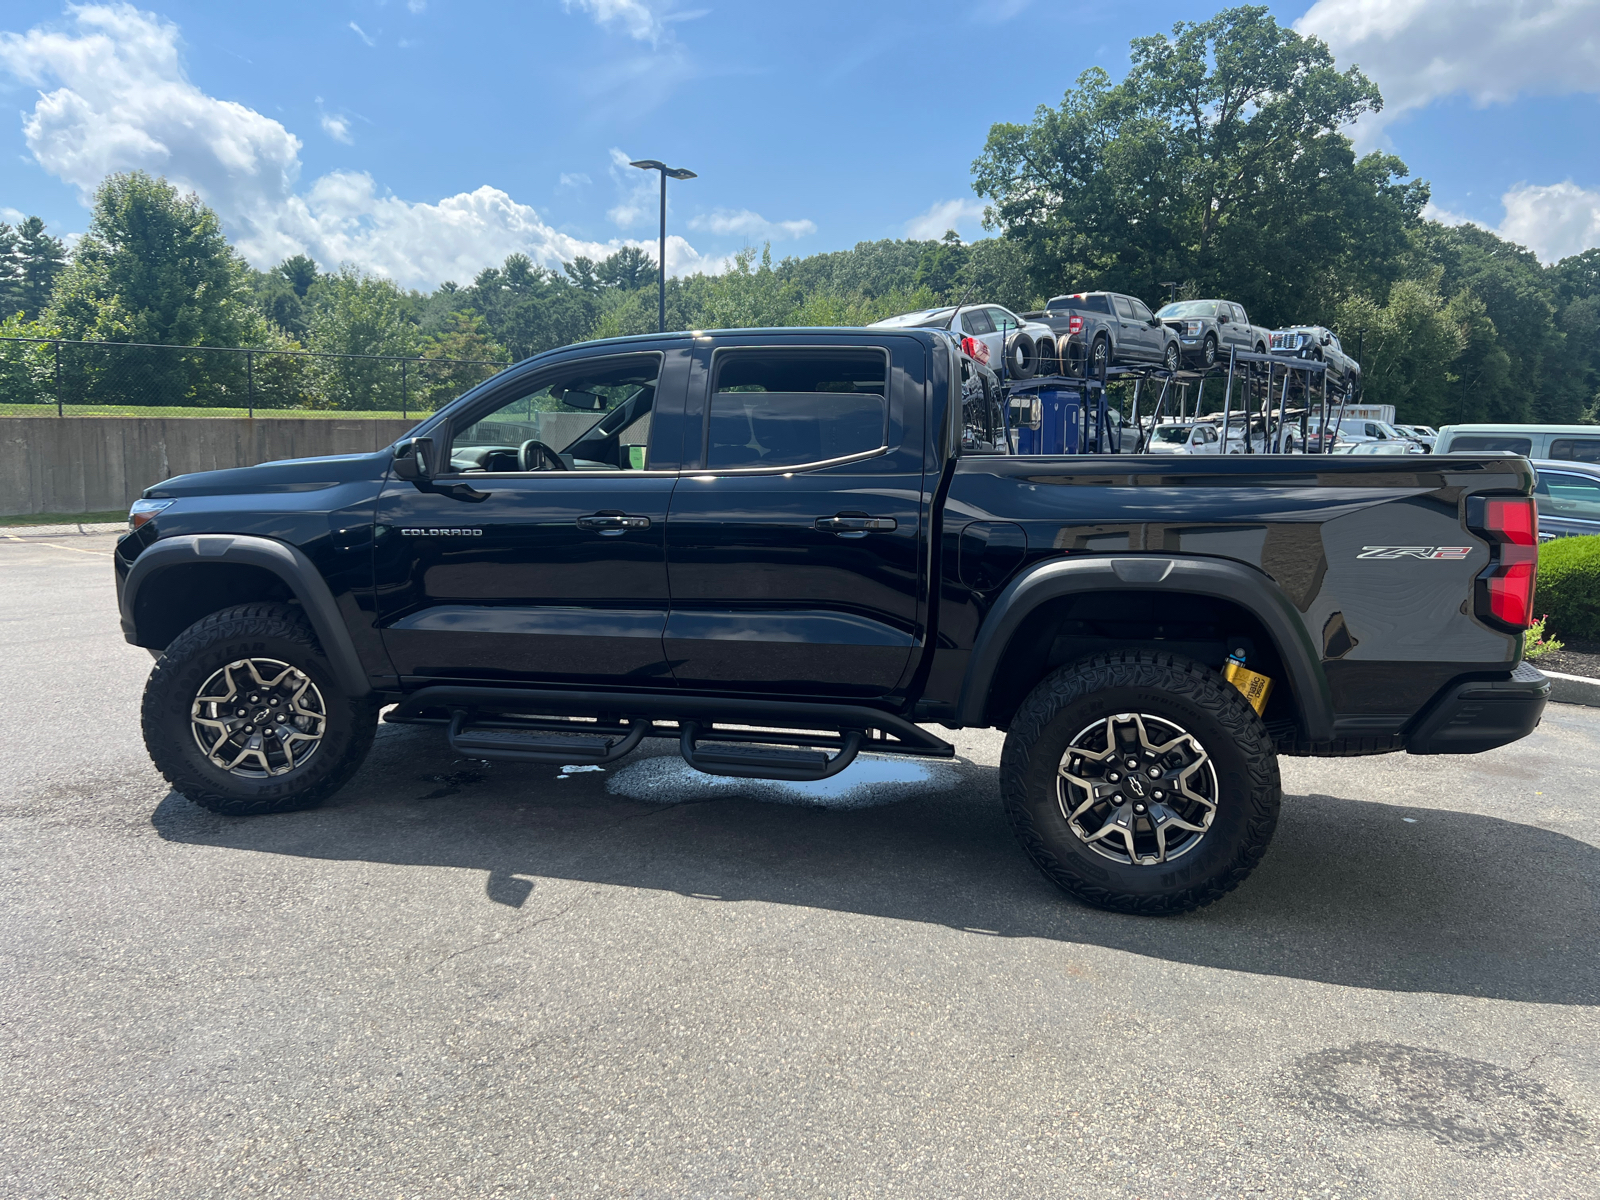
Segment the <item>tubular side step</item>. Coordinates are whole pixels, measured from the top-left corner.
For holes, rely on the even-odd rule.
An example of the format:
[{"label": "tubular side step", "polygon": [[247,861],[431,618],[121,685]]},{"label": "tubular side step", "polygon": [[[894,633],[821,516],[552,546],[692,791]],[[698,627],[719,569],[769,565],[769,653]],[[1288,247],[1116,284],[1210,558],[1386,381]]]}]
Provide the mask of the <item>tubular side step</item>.
[{"label": "tubular side step", "polygon": [[808,782],[826,779],[844,770],[857,756],[865,739],[861,731],[845,731],[837,753],[830,758],[822,752],[761,747],[759,743],[743,753],[702,749],[697,742],[702,735],[714,740],[719,736],[715,731],[703,734],[697,722],[690,721],[683,724],[679,750],[684,760],[693,768],[707,774],[791,782]]},{"label": "tubular side step", "polygon": [[455,709],[452,714],[447,733],[450,748],[466,756],[496,760],[585,765],[608,763],[623,757],[637,747],[651,726],[649,721],[633,721],[625,735],[618,738],[527,736],[513,728],[471,729],[466,709]]}]

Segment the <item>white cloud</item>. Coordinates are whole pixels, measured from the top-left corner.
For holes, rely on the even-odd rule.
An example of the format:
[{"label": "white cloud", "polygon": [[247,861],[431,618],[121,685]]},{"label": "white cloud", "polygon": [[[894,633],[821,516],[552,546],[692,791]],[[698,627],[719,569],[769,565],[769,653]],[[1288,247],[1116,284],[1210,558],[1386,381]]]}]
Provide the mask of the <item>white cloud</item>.
[{"label": "white cloud", "polygon": [[982,220],[985,209],[985,204],[978,200],[954,199],[934,203],[927,211],[906,222],[906,232],[908,237],[921,240],[941,238],[948,230],[955,229],[959,232],[962,225],[970,226]]},{"label": "white cloud", "polygon": [[750,210],[732,210],[717,208],[709,214],[697,215],[686,222],[690,229],[724,235],[780,240],[786,238],[799,238],[816,232],[816,224],[808,219],[773,222]]},{"label": "white cloud", "polygon": [[1356,130],[1358,144],[1369,145],[1378,140],[1384,126],[1402,114],[1445,96],[1462,93],[1480,105],[1508,102],[1519,95],[1600,92],[1600,0],[1319,0],[1293,25],[1300,33],[1314,34],[1329,44],[1342,65],[1356,64],[1379,85],[1385,101],[1384,111],[1362,120]]},{"label": "white cloud", "polygon": [[350,131],[348,119],[341,117],[324,113],[320,114],[320,125],[325,134],[334,140],[346,144],[353,144],[353,138]]},{"label": "white cloud", "polygon": [[1550,263],[1600,245],[1600,190],[1586,190],[1569,181],[1543,186],[1521,185],[1505,193],[1501,199],[1507,213],[1498,231],[1501,235],[1534,251],[1543,262]]},{"label": "white cloud", "polygon": [[564,0],[564,7],[570,12],[574,6],[591,13],[598,24],[605,28],[619,26],[634,40],[656,42],[663,36],[665,20],[656,10],[656,6],[644,0]]},{"label": "white cloud", "polygon": [[591,184],[593,180],[585,173],[561,173],[559,177],[559,186],[566,188],[575,188]]},{"label": "white cloud", "polygon": [[1424,205],[1421,215],[1424,220],[1433,221],[1449,226],[1456,226],[1472,222],[1470,217],[1439,207],[1430,201]]},{"label": "white cloud", "polygon": [[[1570,180],[1550,185],[1519,185],[1502,194],[1501,201],[1506,216],[1492,232],[1534,252],[1541,261],[1548,264],[1600,245],[1600,190],[1585,189]],[[1449,225],[1475,224],[1487,229],[1491,227],[1466,216],[1429,203],[1423,210],[1422,217]]]},{"label": "white cloud", "polygon": [[[140,169],[163,175],[182,189],[191,189],[216,210],[242,253],[259,267],[305,251],[327,268],[347,261],[410,286],[431,287],[448,278],[464,282],[483,267],[519,251],[550,267],[581,254],[601,258],[625,244],[639,244],[654,254],[655,242],[585,241],[550,227],[535,209],[488,185],[431,203],[412,203],[384,192],[369,174],[337,170],[299,189],[301,141],[283,125],[240,104],[206,95],[186,78],[180,61],[178,27],[128,4],[74,7],[64,28],[0,34],[0,68],[41,89],[38,102],[22,119],[26,144],[42,168],[78,189],[85,200],[108,173]],[[725,267],[723,260],[701,255],[680,237],[668,242],[668,272],[716,271]]]},{"label": "white cloud", "polygon": [[610,161],[609,173],[623,198],[607,212],[608,218],[620,229],[626,230],[659,213],[659,192],[660,182],[658,173],[631,167],[632,156],[613,146],[609,152]]},{"label": "white cloud", "polygon": [[20,210],[6,206],[0,206],[0,223],[5,223],[14,225],[24,220],[26,215]]},{"label": "white cloud", "polygon": [[350,21],[348,26],[367,46],[372,47],[376,46],[375,40],[369,35],[354,21]]},{"label": "white cloud", "polygon": [[408,11],[414,14],[420,14],[425,11],[427,5],[426,0],[407,0],[407,7]]}]

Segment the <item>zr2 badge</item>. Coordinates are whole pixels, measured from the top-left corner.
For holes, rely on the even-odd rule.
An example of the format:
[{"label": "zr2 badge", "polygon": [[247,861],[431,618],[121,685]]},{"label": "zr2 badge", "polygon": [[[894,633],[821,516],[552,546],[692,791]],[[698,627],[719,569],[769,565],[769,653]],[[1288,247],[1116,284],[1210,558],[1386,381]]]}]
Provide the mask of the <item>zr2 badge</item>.
[{"label": "zr2 badge", "polygon": [[1469,557],[1472,547],[1446,546],[1437,547],[1427,546],[1366,546],[1357,557],[1363,559],[1393,560],[1398,559],[1416,559],[1441,561],[1459,561]]}]

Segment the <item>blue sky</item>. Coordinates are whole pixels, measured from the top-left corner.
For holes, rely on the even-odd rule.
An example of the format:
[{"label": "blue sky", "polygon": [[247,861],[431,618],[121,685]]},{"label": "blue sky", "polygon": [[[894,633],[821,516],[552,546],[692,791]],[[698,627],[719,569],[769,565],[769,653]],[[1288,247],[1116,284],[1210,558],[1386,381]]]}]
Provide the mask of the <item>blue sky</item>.
[{"label": "blue sky", "polygon": [[[632,241],[654,245],[654,179],[618,163],[651,156],[698,171],[700,179],[673,185],[669,263],[675,270],[718,269],[739,246],[771,240],[776,256],[844,248],[866,238],[982,234],[969,169],[993,121],[1026,121],[1039,103],[1054,104],[1085,66],[1125,69],[1128,40],[1212,11],[1159,1],[1088,8],[1038,0],[762,3],[638,0],[341,0],[86,6],[11,0],[0,22],[0,208],[42,215],[58,233],[84,228],[83,195],[108,171],[142,166],[197,188],[257,266],[306,248],[327,265],[346,260],[423,288],[523,250],[548,263]],[[1552,259],[1600,242],[1600,0],[1320,0],[1316,5],[1273,5],[1277,17],[1327,39],[1343,63],[1359,62],[1383,87],[1390,111],[1354,132],[1361,146],[1391,148],[1432,185],[1439,216],[1495,227]]]}]

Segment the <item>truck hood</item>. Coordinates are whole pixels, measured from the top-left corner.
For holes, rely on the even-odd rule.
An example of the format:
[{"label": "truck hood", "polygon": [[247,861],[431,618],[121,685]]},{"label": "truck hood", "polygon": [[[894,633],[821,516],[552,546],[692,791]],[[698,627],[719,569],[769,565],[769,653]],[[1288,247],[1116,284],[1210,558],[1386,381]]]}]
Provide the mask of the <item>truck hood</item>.
[{"label": "truck hood", "polygon": [[189,496],[259,494],[315,491],[361,480],[379,480],[386,474],[392,456],[389,448],[369,453],[274,461],[251,466],[185,474],[168,479],[145,489],[142,495],[148,499],[177,499]]}]

